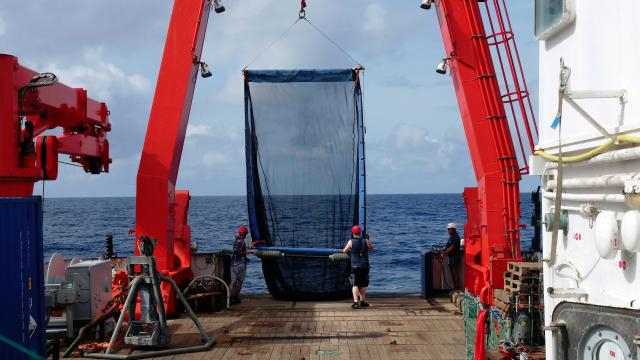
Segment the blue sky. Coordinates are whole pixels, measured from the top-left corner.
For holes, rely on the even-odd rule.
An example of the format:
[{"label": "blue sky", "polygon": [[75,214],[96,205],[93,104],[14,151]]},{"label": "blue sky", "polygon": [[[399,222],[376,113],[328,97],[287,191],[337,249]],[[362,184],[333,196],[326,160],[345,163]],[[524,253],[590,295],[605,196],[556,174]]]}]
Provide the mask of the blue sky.
[{"label": "blue sky", "polygon": [[[364,99],[367,142],[368,190],[372,193],[416,193],[461,192],[463,187],[476,185],[450,77],[434,73],[434,69],[444,52],[435,12],[419,10],[419,0],[308,0],[308,18],[365,66]],[[109,136],[113,163],[109,174],[91,176],[76,168],[61,165],[58,180],[46,183],[46,196],[134,196],[135,178],[173,1],[152,0],[87,2],[83,0],[31,1],[8,0],[0,3],[0,53],[16,54],[22,64],[38,71],[54,71],[65,84],[86,88],[90,96],[109,105],[113,130]],[[295,0],[222,0],[228,11],[210,17],[203,55],[215,76],[198,80],[177,187],[191,190],[193,195],[244,195],[244,125],[241,69],[297,19],[299,2]],[[353,67],[353,63],[306,24],[299,22],[286,37],[252,63],[250,68],[322,68]],[[532,34],[533,1],[507,0],[532,98],[537,99],[538,48]],[[523,181],[522,191],[529,191],[538,179],[533,178]]]}]

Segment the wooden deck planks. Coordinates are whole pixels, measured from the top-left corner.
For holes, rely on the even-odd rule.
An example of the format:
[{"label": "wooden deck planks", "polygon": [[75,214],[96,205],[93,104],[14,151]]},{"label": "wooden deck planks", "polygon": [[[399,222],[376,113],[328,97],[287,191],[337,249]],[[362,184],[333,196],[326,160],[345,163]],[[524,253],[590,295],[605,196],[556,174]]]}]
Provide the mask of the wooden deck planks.
[{"label": "wooden deck planks", "polygon": [[[462,317],[446,298],[422,299],[416,296],[397,295],[371,296],[371,308],[352,310],[349,301],[337,302],[295,302],[277,301],[266,295],[244,296],[242,303],[227,311],[199,314],[200,321],[210,334],[218,337],[218,343],[209,352],[179,355],[159,359],[191,360],[210,359],[235,360],[337,360],[342,359],[365,360],[464,359],[464,331]],[[195,327],[188,318],[170,319],[175,347],[198,344],[200,340]]]}]

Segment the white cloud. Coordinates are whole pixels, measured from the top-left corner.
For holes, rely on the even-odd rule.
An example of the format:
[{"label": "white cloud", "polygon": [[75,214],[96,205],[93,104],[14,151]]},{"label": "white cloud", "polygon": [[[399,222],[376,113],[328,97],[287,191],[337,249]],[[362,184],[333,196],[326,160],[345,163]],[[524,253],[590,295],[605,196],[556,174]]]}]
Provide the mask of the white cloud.
[{"label": "white cloud", "polygon": [[244,104],[244,94],[243,81],[240,75],[236,76],[232,73],[225,81],[220,91],[214,94],[214,101],[222,104],[233,105],[240,105]]},{"label": "white cloud", "polygon": [[[459,115],[450,78],[433,75],[432,67],[442,56],[443,47],[436,18],[419,10],[415,3],[378,0],[329,0],[308,2],[307,17],[319,28],[367,67],[365,108],[368,115],[367,169],[372,192],[424,191],[459,191],[461,179],[473,179],[467,147],[459,122]],[[113,129],[109,136],[114,165],[112,174],[96,177],[107,194],[134,194],[137,162],[123,163],[126,154],[140,154],[173,2],[112,0],[107,2],[88,2],[84,0],[49,1],[46,14],[41,11],[42,3],[37,1],[0,1],[0,40],[4,52],[15,54],[24,65],[38,71],[55,71],[64,84],[86,88],[90,97],[107,102],[110,110]],[[230,0],[225,2],[227,10],[224,14],[211,13],[203,56],[215,75],[206,82],[199,79],[191,113],[179,178],[180,187],[194,189],[194,195],[244,193],[244,120],[241,69],[297,19],[299,1],[261,0]],[[352,66],[351,62],[302,20],[286,37],[258,59],[250,68],[333,67]],[[522,56],[535,59],[537,49],[527,27],[532,5],[517,4],[511,8],[521,7],[518,24],[525,24],[520,41],[529,37],[532,50]],[[79,171],[77,182],[55,181],[60,194],[94,194],[94,189],[77,191],[88,177]],[[439,187],[426,189],[415,184],[430,184],[445,178]],[[13,36],[14,24],[30,23],[20,29],[20,36]],[[439,136],[452,123],[459,125],[443,137]],[[529,79],[535,78],[535,64],[529,61],[533,74],[527,73]],[[397,125],[401,121],[411,122],[415,126]],[[439,99],[427,103],[423,99]],[[474,185],[473,180],[462,185]]]},{"label": "white cloud", "polygon": [[368,168],[368,180],[374,193],[382,189],[392,188],[410,192],[437,192],[446,191],[457,184],[462,186],[472,184],[472,174],[467,147],[463,139],[449,138],[438,139],[431,136],[428,129],[405,124],[400,124],[394,128],[386,139],[376,142],[370,142],[367,150]]},{"label": "white cloud", "polygon": [[208,125],[196,124],[189,124],[187,125],[186,136],[187,138],[193,136],[210,136],[212,135],[212,131],[210,126]]},{"label": "white cloud", "polygon": [[128,74],[123,70],[114,64],[104,61],[103,52],[102,48],[90,48],[83,51],[82,63],[68,66],[61,66],[57,64],[50,64],[36,67],[56,74],[64,84],[74,87],[81,87],[87,89],[90,97],[100,101],[108,102],[112,100],[116,94],[142,93],[149,90],[149,80],[138,74]]},{"label": "white cloud", "polygon": [[370,33],[379,33],[383,32],[386,28],[386,24],[385,20],[387,16],[387,11],[382,6],[377,3],[371,3],[367,8],[364,13],[365,17],[363,28],[364,31]]},{"label": "white cloud", "polygon": [[230,160],[229,156],[221,152],[215,151],[214,151],[206,153],[203,157],[203,164],[207,167],[213,167],[221,165],[227,164],[231,161]]},{"label": "white cloud", "polygon": [[7,24],[0,15],[0,36],[6,34],[7,28]]}]

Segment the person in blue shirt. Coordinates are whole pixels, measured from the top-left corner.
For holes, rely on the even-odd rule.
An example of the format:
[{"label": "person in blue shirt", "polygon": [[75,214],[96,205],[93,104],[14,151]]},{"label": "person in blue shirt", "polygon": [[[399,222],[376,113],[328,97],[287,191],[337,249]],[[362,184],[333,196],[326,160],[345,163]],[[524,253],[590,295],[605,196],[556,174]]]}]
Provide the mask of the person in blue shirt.
[{"label": "person in blue shirt", "polygon": [[247,247],[245,240],[248,233],[247,227],[243,225],[239,227],[235,239],[233,246],[233,253],[231,259],[231,264],[230,268],[231,276],[230,290],[231,296],[230,304],[237,304],[241,302],[240,297],[240,292],[246,276],[246,269],[248,260],[247,257]]},{"label": "person in blue shirt", "polygon": [[448,265],[453,281],[453,288],[457,289],[459,284],[458,279],[458,273],[456,269],[460,261],[461,253],[461,240],[456,228],[456,223],[449,223],[447,226],[447,230],[449,234],[449,238],[445,246],[441,251],[443,255],[448,255]]},{"label": "person in blue shirt", "polygon": [[367,289],[369,282],[369,269],[368,252],[374,249],[373,245],[366,234],[363,239],[361,229],[359,225],[352,226],[352,238],[346,245],[342,251],[346,254],[350,254],[351,258],[351,273],[352,293],[354,302],[352,306],[353,309],[369,307],[369,304],[365,301],[366,297]]}]

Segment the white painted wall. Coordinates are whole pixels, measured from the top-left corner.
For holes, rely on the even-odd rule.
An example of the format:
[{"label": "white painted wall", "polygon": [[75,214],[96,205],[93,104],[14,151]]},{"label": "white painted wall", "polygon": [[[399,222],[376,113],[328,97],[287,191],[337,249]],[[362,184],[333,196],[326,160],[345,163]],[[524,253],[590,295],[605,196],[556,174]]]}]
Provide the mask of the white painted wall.
[{"label": "white painted wall", "polygon": [[[621,108],[617,100],[578,100],[604,127],[611,131],[619,130],[626,131],[640,128],[640,57],[640,41],[637,36],[637,30],[640,26],[640,0],[617,0],[613,2],[605,2],[593,0],[575,0],[576,16],[575,22],[548,40],[540,42],[539,80],[540,92],[539,112],[538,116],[540,123],[540,147],[547,148],[557,145],[557,132],[549,127],[557,111],[559,78],[559,62],[561,57],[565,59],[565,64],[571,68],[570,88],[574,90],[609,90],[622,88],[627,90],[629,101],[624,108],[624,116],[620,118]],[[567,131],[563,136],[569,143],[599,136],[575,111],[565,104],[563,114],[563,128]],[[590,147],[592,143],[574,147],[572,149]]]},{"label": "white painted wall", "polygon": [[[550,125],[557,111],[560,61],[564,57],[565,65],[571,68],[569,90],[610,90],[623,89],[627,91],[628,100],[623,109],[617,99],[577,100],[604,128],[613,133],[628,133],[640,135],[640,41],[636,29],[640,28],[640,0],[618,0],[611,2],[591,0],[575,0],[576,16],[575,22],[548,40],[540,42],[539,77],[540,98],[538,115],[540,134],[539,147],[555,152],[558,140],[558,130],[551,129]],[[580,301],[606,306],[629,307],[640,302],[640,259],[637,253],[618,251],[613,259],[600,259],[595,246],[595,232],[589,220],[575,211],[569,211],[569,229],[565,236],[560,235],[557,249],[558,259],[557,264],[572,264],[544,268],[545,287],[570,288],[580,287],[589,293],[588,299]],[[600,133],[588,124],[578,113],[565,103],[563,107],[563,151],[578,153],[601,144],[604,140]],[[605,164],[586,163],[565,166],[565,179],[574,179],[612,174],[640,172],[640,160]],[[583,194],[596,193],[621,194],[623,189],[619,185],[602,188],[578,189],[565,189],[565,193]],[[624,203],[600,203],[593,204],[601,210],[615,211],[618,219],[630,208]],[[573,299],[552,299],[546,294],[545,299],[545,323],[549,324],[554,307],[561,301],[577,301]],[[552,235],[543,229],[544,258],[549,257]],[[554,359],[551,342],[550,332],[547,332],[547,359]],[[585,202],[563,200],[562,205],[575,208],[582,206]],[[534,169],[534,174],[543,175],[544,164],[537,160]],[[543,200],[543,213],[550,212],[553,200]],[[577,268],[583,278],[575,283],[573,268]],[[621,269],[618,264],[622,260],[626,261],[626,269]],[[547,176],[542,176],[542,186],[546,183]]]}]

